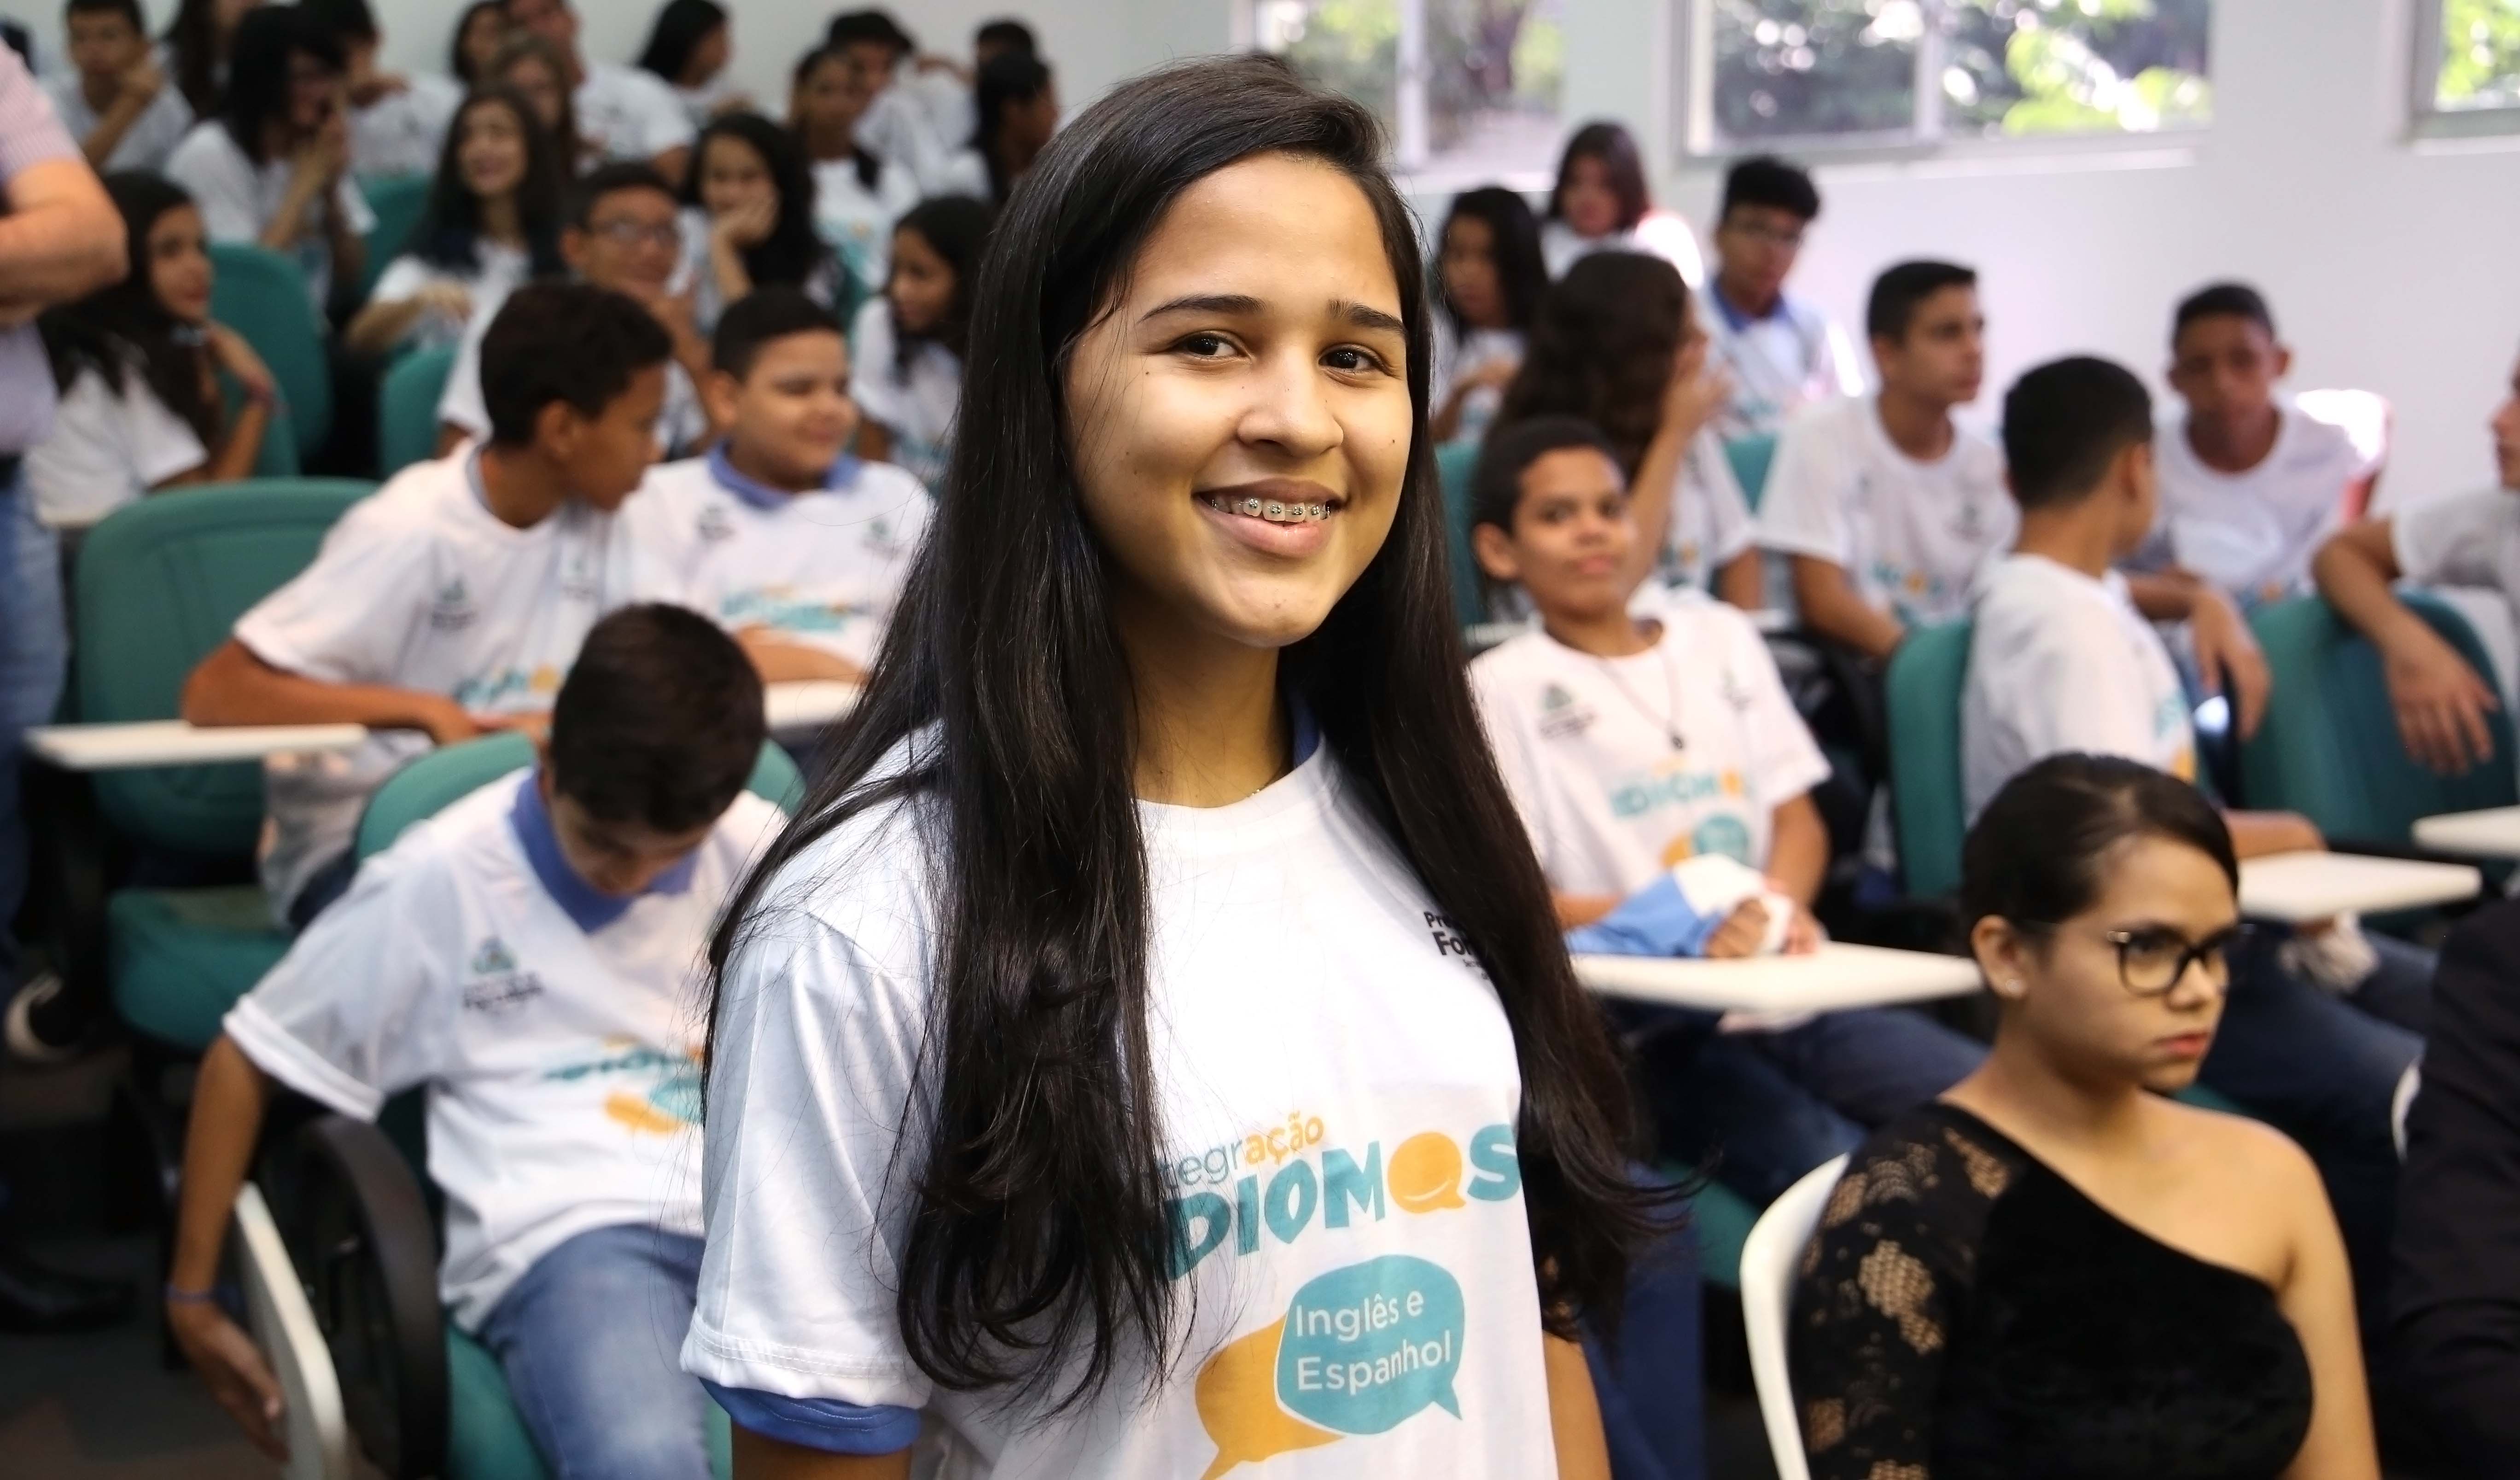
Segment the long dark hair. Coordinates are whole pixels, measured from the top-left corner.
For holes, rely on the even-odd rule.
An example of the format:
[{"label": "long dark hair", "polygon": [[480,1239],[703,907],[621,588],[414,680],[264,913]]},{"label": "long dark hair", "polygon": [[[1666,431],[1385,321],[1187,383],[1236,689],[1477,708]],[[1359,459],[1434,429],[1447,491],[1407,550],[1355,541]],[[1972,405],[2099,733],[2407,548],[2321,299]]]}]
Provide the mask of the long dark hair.
[{"label": "long dark hair", "polygon": [[996,145],[1010,107],[1037,99],[1053,80],[1051,68],[1031,52],[1008,52],[995,55],[977,70],[973,91],[975,126],[970,143],[986,165],[993,202],[1004,203],[1012,183]]},{"label": "long dark hair", "polygon": [[[971,368],[942,497],[862,701],[836,735],[802,815],[743,883],[711,946],[718,1001],[767,883],[840,824],[872,807],[919,797],[935,823],[935,961],[922,1064],[903,1144],[924,1147],[892,1187],[915,1201],[899,1262],[896,1310],[907,1353],[938,1386],[1082,1402],[1142,1354],[1161,1375],[1184,1340],[1166,1262],[1170,1232],[1148,1023],[1149,879],[1133,783],[1132,675],[1115,631],[1105,558],[1083,516],[1061,388],[1067,357],[1121,292],[1143,244],[1184,189],[1235,161],[1276,151],[1321,159],[1355,181],[1376,215],[1407,326],[1415,448],[1388,539],[1318,631],[1285,650],[1281,682],[1310,706],[1348,785],[1489,974],[1514,1039],[1522,1086],[1517,1137],[1544,1320],[1563,1334],[1579,1313],[1614,1321],[1631,1251],[1651,1227],[1654,1199],[1625,1177],[1626,1108],[1608,1037],[1575,982],[1543,877],[1484,740],[1467,690],[1450,596],[1444,508],[1425,434],[1428,331],[1421,266],[1410,215],[1383,171],[1380,128],[1357,104],[1309,89],[1273,59],[1234,57],[1176,66],[1123,84],[1079,115],[1019,184],[978,275]],[[922,735],[911,769],[877,779],[887,756]],[[1023,642],[973,642],[979,633],[1024,633]]]},{"label": "long dark hair", "polygon": [[[1446,233],[1437,237],[1438,258],[1452,221],[1466,218],[1483,222],[1490,229],[1491,254],[1510,328],[1528,334],[1550,284],[1537,220],[1520,194],[1497,185],[1465,191],[1454,198],[1446,219]],[[1433,293],[1459,334],[1466,336],[1472,328],[1451,298],[1440,269],[1431,278]]]},{"label": "long dark hair", "polygon": [[[795,101],[803,92],[818,69],[828,64],[849,68],[853,64],[844,49],[827,44],[813,48],[800,57],[791,71],[791,110],[790,128],[802,153],[805,146],[804,122]],[[849,149],[855,174],[861,187],[871,192],[877,189],[881,175],[882,161],[853,139]],[[809,171],[814,162],[809,156],[806,161]]]},{"label": "long dark hair", "polygon": [[752,149],[759,157],[778,196],[778,212],[769,234],[759,243],[742,250],[745,272],[756,285],[805,286],[832,255],[815,225],[815,183],[801,145],[792,133],[757,113],[740,111],[711,120],[695,141],[683,188],[685,203],[701,206],[701,184],[707,153],[713,140],[729,137]]},{"label": "long dark hair", "polygon": [[1635,252],[1596,252],[1577,260],[1544,296],[1517,372],[1507,388],[1493,426],[1496,429],[1545,412],[1570,414],[1592,422],[1610,439],[1624,471],[1633,476],[1659,424],[1664,392],[1686,331],[1688,291],[1675,268],[1662,258]]},{"label": "long dark hair", "polygon": [[1550,220],[1563,220],[1563,197],[1570,183],[1575,163],[1582,158],[1595,158],[1603,165],[1610,187],[1620,202],[1619,231],[1633,230],[1650,208],[1651,201],[1639,149],[1629,130],[1615,121],[1596,121],[1579,128],[1564,148],[1546,214]]},{"label": "long dark hair", "polygon": [[297,5],[268,5],[248,13],[239,22],[231,46],[229,84],[221,118],[228,132],[249,160],[264,164],[263,125],[274,116],[286,116],[293,103],[291,57],[301,53],[339,74],[345,62],[338,39],[310,13]]},{"label": "long dark hair", "polygon": [[218,67],[223,60],[216,28],[217,0],[182,0],[163,36],[173,56],[174,83],[197,118],[216,117],[222,111]]},{"label": "long dark hair", "polygon": [[945,314],[934,328],[915,336],[902,326],[895,311],[896,371],[905,377],[921,343],[938,342],[961,359],[967,354],[976,282],[995,213],[989,203],[965,196],[944,196],[927,199],[902,216],[893,231],[915,233],[954,269],[956,280],[954,293]]},{"label": "long dark hair", "polygon": [[[580,172],[584,149],[575,121],[573,91],[568,82],[570,67],[567,59],[544,37],[527,32],[513,32],[493,60],[489,71],[490,83],[522,94],[508,79],[509,72],[520,62],[533,60],[549,69],[556,83],[560,106],[559,122],[546,130],[565,177],[574,179]],[[529,107],[527,114],[539,124],[541,119]]]},{"label": "long dark hair", "polygon": [[449,74],[470,88],[479,86],[484,79],[475,74],[475,68],[469,63],[465,48],[465,38],[475,17],[484,12],[496,13],[502,19],[503,44],[504,45],[506,0],[475,0],[459,14],[450,44]]},{"label": "long dark hair", "polygon": [[196,203],[183,189],[152,171],[121,171],[105,176],[104,186],[125,224],[129,266],[121,280],[41,315],[40,332],[57,384],[65,392],[84,370],[94,369],[117,396],[124,394],[134,370],[151,392],[209,445],[216,441],[222,419],[220,406],[206,393],[202,378],[202,355],[194,327],[168,314],[154,291],[149,237],[158,220],[168,212]]},{"label": "long dark hair", "polygon": [[555,142],[523,95],[499,84],[476,88],[462,104],[448,127],[425,210],[412,236],[410,250],[421,259],[441,267],[468,272],[480,268],[478,246],[483,226],[480,201],[464,181],[460,161],[466,119],[479,108],[502,107],[512,113],[525,145],[525,172],[514,191],[518,221],[525,240],[532,277],[551,276],[565,270],[558,249],[563,182]]},{"label": "long dark hair", "polygon": [[669,0],[658,12],[645,47],[635,65],[678,88],[683,85],[681,74],[701,42],[712,32],[727,25],[727,11],[714,0]]}]

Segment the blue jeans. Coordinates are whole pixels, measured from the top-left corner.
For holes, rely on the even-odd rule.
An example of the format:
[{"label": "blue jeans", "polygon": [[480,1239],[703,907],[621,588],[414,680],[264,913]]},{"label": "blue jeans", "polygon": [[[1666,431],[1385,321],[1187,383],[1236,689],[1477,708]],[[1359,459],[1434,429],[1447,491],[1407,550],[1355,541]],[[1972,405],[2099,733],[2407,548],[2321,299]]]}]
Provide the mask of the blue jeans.
[{"label": "blue jeans", "polygon": [[1869,1130],[1938,1096],[1978,1067],[1986,1048],[1907,1009],[1870,1009],[1822,1013],[1803,1025],[1775,1032],[1718,1034],[1710,1013],[1631,1008],[1623,1012],[1627,1025],[1649,1034],[1640,1055],[1662,1154],[1695,1166],[1714,1157],[1713,1175],[1755,1206],[1764,1206],[1813,1168],[1855,1148]]},{"label": "blue jeans", "polygon": [[1693,1226],[1684,1224],[1663,1235],[1631,1264],[1616,1342],[1605,1343],[1588,1322],[1582,1344],[1595,1388],[1615,1480],[1703,1480],[1706,1473],[1700,1264]]},{"label": "blue jeans", "polygon": [[679,1352],[693,1313],[701,1241],[639,1225],[605,1227],[576,1235],[541,1257],[504,1295],[481,1326],[480,1340],[501,1362],[523,1422],[558,1480],[711,1480],[707,1431],[710,1402],[698,1380],[679,1369]]},{"label": "blue jeans", "polygon": [[0,997],[16,985],[18,950],[12,926],[29,881],[29,842],[21,791],[23,731],[50,722],[61,694],[68,652],[58,542],[53,531],[34,521],[31,495],[20,473],[0,488]]}]

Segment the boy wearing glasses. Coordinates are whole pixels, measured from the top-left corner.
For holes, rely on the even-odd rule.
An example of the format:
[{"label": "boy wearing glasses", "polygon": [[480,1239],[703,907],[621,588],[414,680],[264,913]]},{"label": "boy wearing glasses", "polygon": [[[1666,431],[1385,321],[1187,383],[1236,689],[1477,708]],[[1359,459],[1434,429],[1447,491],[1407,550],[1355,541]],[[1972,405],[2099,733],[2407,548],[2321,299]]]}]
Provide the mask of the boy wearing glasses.
[{"label": "boy wearing glasses", "polygon": [[1699,315],[1710,336],[1710,360],[1729,374],[1734,395],[1715,427],[1725,438],[1776,432],[1792,410],[1811,402],[1863,393],[1864,381],[1850,338],[1822,309],[1783,291],[1811,223],[1820,214],[1822,200],[1807,170],[1771,155],[1738,161],[1729,172],[1714,239],[1716,269],[1706,296],[1709,311]]}]

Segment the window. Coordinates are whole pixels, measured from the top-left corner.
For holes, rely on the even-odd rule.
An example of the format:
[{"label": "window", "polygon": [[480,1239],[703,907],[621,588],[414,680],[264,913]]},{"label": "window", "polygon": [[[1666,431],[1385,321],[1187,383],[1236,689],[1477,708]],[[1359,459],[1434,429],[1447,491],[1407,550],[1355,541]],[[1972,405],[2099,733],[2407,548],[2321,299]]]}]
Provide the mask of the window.
[{"label": "window", "polygon": [[1553,167],[1558,134],[1558,101],[1563,71],[1559,17],[1566,0],[1250,0],[1250,39],[1260,49],[1282,57],[1307,78],[1354,98],[1374,110],[1392,133],[1395,167],[1414,176],[1450,181],[1545,175]]},{"label": "window", "polygon": [[2446,132],[2520,128],[2520,0],[2419,0],[2415,60],[2416,81],[2415,112]]},{"label": "window", "polygon": [[1691,146],[1702,152],[1760,146],[1772,142],[1907,145],[1964,138],[2144,133],[2200,126],[2210,120],[2209,0],[1696,0],[1691,53],[1697,77]]}]

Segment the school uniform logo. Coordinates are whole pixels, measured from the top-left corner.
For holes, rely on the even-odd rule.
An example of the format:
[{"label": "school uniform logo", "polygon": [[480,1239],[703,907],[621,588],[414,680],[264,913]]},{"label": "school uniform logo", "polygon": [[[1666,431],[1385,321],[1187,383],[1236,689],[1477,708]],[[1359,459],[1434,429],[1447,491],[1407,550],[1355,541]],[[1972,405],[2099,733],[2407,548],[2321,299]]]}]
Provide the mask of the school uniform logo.
[{"label": "school uniform logo", "polygon": [[1542,737],[1552,740],[1564,740],[1582,736],[1595,722],[1598,714],[1561,685],[1551,683],[1543,690],[1542,712],[1538,727]]},{"label": "school uniform logo", "polygon": [[590,556],[581,550],[570,557],[562,574],[560,588],[562,597],[569,601],[596,602],[600,596],[600,579]]},{"label": "school uniform logo", "polygon": [[1962,502],[1949,528],[1954,537],[1970,544],[1982,543],[1988,536],[1988,527],[1985,516],[1977,501],[1973,498]]},{"label": "school uniform logo", "polygon": [[700,513],[696,531],[702,542],[719,543],[735,538],[737,531],[731,515],[722,505],[710,504]]},{"label": "school uniform logo", "polygon": [[470,979],[463,985],[462,1006],[465,1010],[494,1015],[507,1015],[542,994],[545,989],[537,974],[520,969],[510,948],[497,935],[488,936],[476,947],[469,964]]},{"label": "school uniform logo", "polygon": [[465,580],[458,575],[439,588],[432,602],[428,614],[428,624],[434,630],[444,632],[462,631],[477,620],[478,612]]}]

